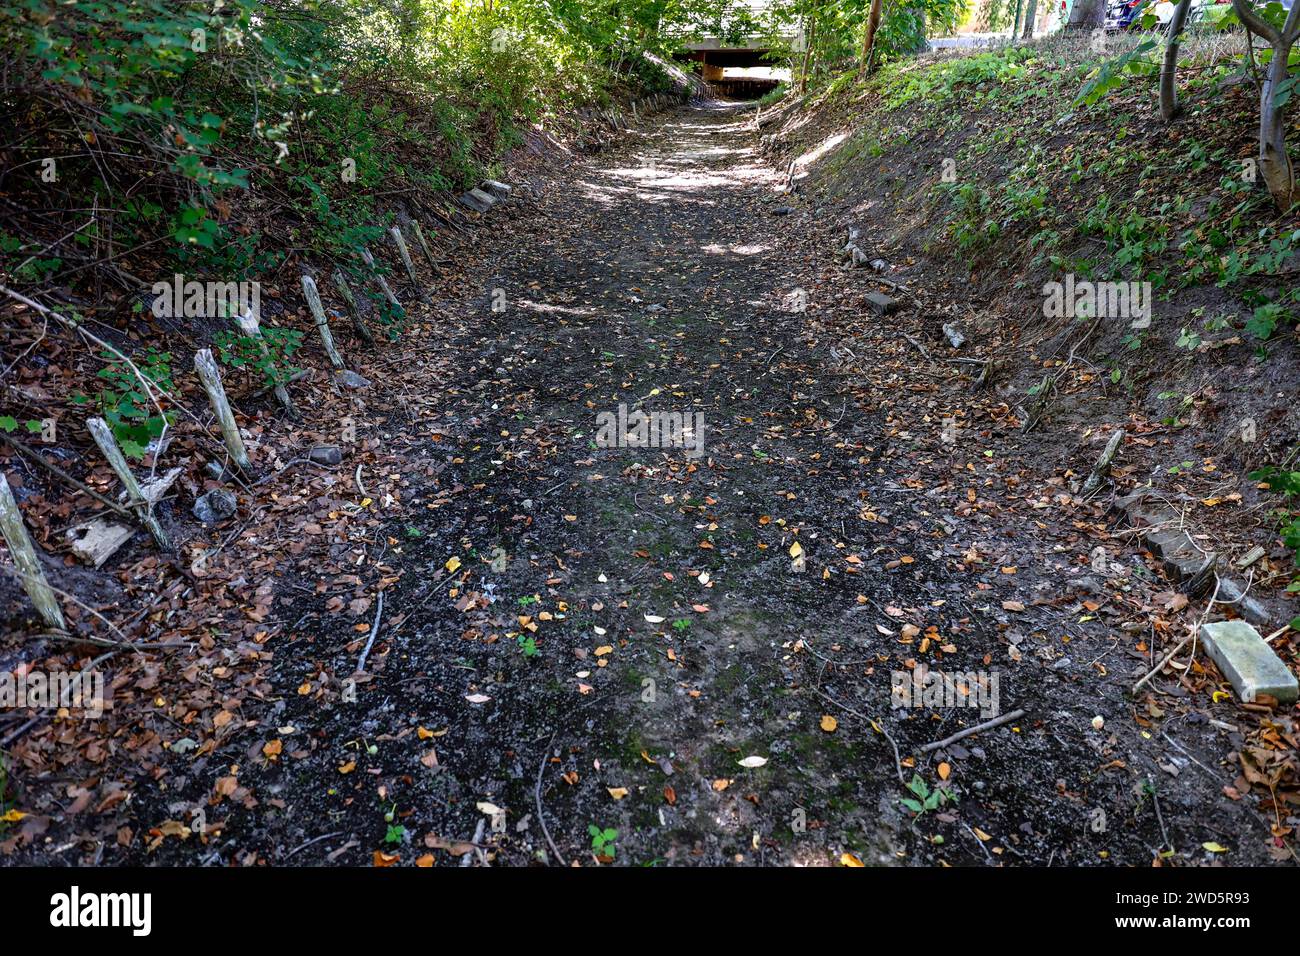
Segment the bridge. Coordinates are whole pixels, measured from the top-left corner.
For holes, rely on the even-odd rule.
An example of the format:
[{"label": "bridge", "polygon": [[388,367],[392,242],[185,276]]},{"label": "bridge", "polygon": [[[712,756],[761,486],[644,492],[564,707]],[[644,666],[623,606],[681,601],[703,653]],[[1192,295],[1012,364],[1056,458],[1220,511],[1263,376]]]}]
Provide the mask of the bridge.
[{"label": "bridge", "polygon": [[[681,44],[677,56],[680,60],[701,62],[701,78],[715,86],[725,95],[745,97],[760,96],[789,78],[789,70],[770,63],[766,56],[771,52],[773,36],[769,34],[758,35],[752,32],[757,23],[761,23],[771,4],[771,0],[737,0],[737,13],[722,22],[721,36],[706,36]],[[792,33],[776,37],[786,46],[796,43],[796,35]]]}]

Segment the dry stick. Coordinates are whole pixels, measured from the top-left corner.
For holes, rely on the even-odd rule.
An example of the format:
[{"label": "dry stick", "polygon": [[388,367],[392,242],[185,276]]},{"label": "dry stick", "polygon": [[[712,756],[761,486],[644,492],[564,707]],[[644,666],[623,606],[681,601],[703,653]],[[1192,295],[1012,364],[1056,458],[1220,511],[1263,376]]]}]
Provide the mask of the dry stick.
[{"label": "dry stick", "polygon": [[137,379],[146,396],[154,406],[160,417],[166,417],[157,396],[161,395],[169,399],[174,406],[179,408],[187,414],[191,414],[183,403],[145,375],[131,359],[107,341],[90,332],[77,322],[36,302],[31,299],[0,284],[1,293],[35,310],[44,317],[52,318],[79,335],[88,342],[104,349],[126,365]]},{"label": "dry stick", "polygon": [[1219,591],[1220,581],[1216,573],[1215,578],[1216,583],[1214,591],[1205,609],[1193,626],[1190,633],[1179,642],[1160,662],[1135,684],[1129,689],[1129,696],[1136,696],[1139,690],[1161,671],[1185,645],[1196,637],[1202,624],[1217,601],[1217,595]]},{"label": "dry stick", "polygon": [[419,221],[412,219],[411,224],[417,240],[425,257],[428,261],[435,274],[439,273],[437,262],[427,241],[424,233]]},{"label": "dry stick", "polygon": [[47,580],[6,477],[0,472],[0,531],[7,545],[24,587],[35,608],[48,627],[62,631],[67,629],[61,608]]},{"label": "dry stick", "polygon": [[109,426],[102,418],[93,417],[87,420],[87,426],[96,443],[126,490],[128,502],[141,522],[150,533],[160,548],[170,550],[170,541],[152,511],[151,506],[125,459]]},{"label": "dry stick", "polygon": [[399,227],[395,226],[390,228],[390,233],[396,245],[402,262],[420,301],[427,304],[429,299],[417,275],[404,237]]},{"label": "dry stick", "polygon": [[303,275],[301,279],[303,290],[321,338],[324,349],[332,364],[336,369],[343,370],[346,366],[335,345],[316,283],[311,276]]},{"label": "dry stick", "polygon": [[0,433],[0,439],[4,439],[17,451],[35,463],[40,465],[59,478],[121,516],[129,520],[134,517],[129,509],[99,493],[71,475],[60,467],[49,462],[37,451],[11,435]]},{"label": "dry stick", "polygon": [[239,317],[238,322],[245,335],[255,341],[267,366],[267,370],[274,383],[273,391],[277,399],[293,419],[298,420],[300,416],[284,384],[281,380],[279,372],[260,328],[260,320],[251,311]]},{"label": "dry stick", "polygon": [[366,344],[372,347],[375,343],[375,339],[362,317],[356,300],[341,269],[336,268],[332,277],[334,282],[345,302],[354,328]]},{"label": "dry stick", "polygon": [[210,405],[222,431],[225,447],[238,468],[247,473],[252,471],[251,463],[221,380],[219,368],[210,349],[202,349],[195,353],[193,365],[208,397]]},{"label": "dry stick", "polygon": [[381,589],[378,593],[377,608],[369,637],[359,659],[355,672],[359,674],[364,672],[365,665],[369,654],[375,641],[381,621],[381,617],[384,605],[384,593]]},{"label": "dry stick", "polygon": [[552,735],[543,754],[542,760],[539,766],[535,787],[535,804],[540,824],[546,841],[552,852],[562,865],[567,867],[568,863],[558,849],[551,836],[544,815],[541,796],[541,789],[544,770],[551,754],[551,749],[558,731]]},{"label": "dry stick", "polygon": [[1025,712],[1023,709],[1017,709],[1008,713],[963,730],[939,741],[926,744],[920,748],[920,753],[928,753],[940,749],[968,736],[994,728],[1023,716]]},{"label": "dry stick", "polygon": [[374,259],[368,248],[362,246],[361,255],[363,260],[372,273],[379,287],[391,304],[399,310],[404,311],[400,302],[389,286],[385,277],[378,270]]}]

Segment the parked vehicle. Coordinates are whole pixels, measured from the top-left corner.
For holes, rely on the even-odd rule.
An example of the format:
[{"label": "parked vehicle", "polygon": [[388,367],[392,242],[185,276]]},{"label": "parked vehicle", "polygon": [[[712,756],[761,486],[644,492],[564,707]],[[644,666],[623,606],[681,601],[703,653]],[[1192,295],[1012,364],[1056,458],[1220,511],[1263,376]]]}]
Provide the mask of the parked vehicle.
[{"label": "parked vehicle", "polygon": [[[1164,32],[1172,19],[1176,4],[1170,0],[1113,0],[1107,7],[1104,28],[1108,33],[1142,28],[1143,20],[1148,13],[1156,18],[1152,28]],[[1199,23],[1215,23],[1231,10],[1231,0],[1193,0],[1187,22],[1188,26]],[[1294,0],[1280,0],[1284,8],[1289,10]]]}]

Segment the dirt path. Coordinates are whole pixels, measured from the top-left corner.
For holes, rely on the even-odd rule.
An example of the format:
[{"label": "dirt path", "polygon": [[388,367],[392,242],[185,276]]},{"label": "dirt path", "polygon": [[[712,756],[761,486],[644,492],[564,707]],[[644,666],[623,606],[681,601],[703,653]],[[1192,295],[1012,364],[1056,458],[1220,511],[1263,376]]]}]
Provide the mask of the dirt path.
[{"label": "dirt path", "polygon": [[[390,585],[364,679],[348,684],[369,626],[331,616],[322,577],[290,569],[278,587],[303,634],[277,646],[255,742],[236,771],[227,753],[161,792],[140,793],[134,811],[145,822],[217,788],[221,835],[202,856],[218,861],[360,864],[474,859],[471,835],[496,863],[593,862],[593,847],[617,864],[688,863],[925,863],[1148,864],[1164,846],[1199,860],[1203,841],[1231,842],[1236,863],[1261,862],[1268,827],[1247,805],[1225,798],[1227,740],[1196,715],[1157,726],[1121,694],[1145,660],[1106,612],[1109,583],[1086,563],[1091,544],[1074,517],[1032,504],[1052,489],[1020,485],[1025,468],[994,399],[975,402],[898,338],[895,318],[874,317],[827,250],[805,253],[744,111],[714,106],[676,114],[573,171],[475,272],[474,293],[444,307],[458,332],[449,344],[390,367],[403,404],[371,438],[384,444],[394,482],[371,538],[330,552]],[[597,416],[620,408],[703,416],[702,455],[683,447],[599,447]],[[998,694],[983,706],[891,707],[891,676],[920,666],[975,675]],[[919,747],[1017,707],[1025,716],[927,755]],[[193,862],[193,848],[172,840],[148,857],[136,844],[126,859]],[[936,797],[920,819],[903,805],[915,774]],[[274,755],[263,748],[272,726],[285,740]],[[960,424],[962,438],[944,441],[944,419]]]}]

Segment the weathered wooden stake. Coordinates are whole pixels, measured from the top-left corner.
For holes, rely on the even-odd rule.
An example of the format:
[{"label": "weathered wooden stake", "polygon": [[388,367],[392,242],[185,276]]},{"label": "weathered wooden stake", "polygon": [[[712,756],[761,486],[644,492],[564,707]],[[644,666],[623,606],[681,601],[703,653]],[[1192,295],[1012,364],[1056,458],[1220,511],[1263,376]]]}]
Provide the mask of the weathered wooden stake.
[{"label": "weathered wooden stake", "polygon": [[411,222],[415,235],[424,255],[428,261],[435,274],[439,272],[437,263],[430,246],[426,239],[422,228],[418,220],[412,220]]},{"label": "weathered wooden stake", "polygon": [[279,371],[274,361],[261,331],[259,319],[251,311],[239,317],[238,322],[245,335],[256,341],[274,382],[273,390],[277,399],[286,410],[290,417],[296,420],[301,418],[284,384],[281,380]]},{"label": "weathered wooden stake", "polygon": [[161,549],[171,549],[170,541],[153,513],[149,502],[126,461],[108,424],[101,418],[94,417],[87,420],[87,426],[96,443],[126,490],[128,502]]},{"label": "weathered wooden stake", "polygon": [[210,405],[222,431],[225,446],[238,468],[246,472],[251,472],[251,464],[221,380],[219,369],[210,349],[201,349],[194,356],[194,368],[208,396]]},{"label": "weathered wooden stake", "polygon": [[399,227],[395,226],[390,228],[390,233],[398,249],[400,257],[412,284],[415,288],[420,301],[427,304],[429,300],[417,275],[404,237]]},{"label": "weathered wooden stake", "polygon": [[336,369],[346,369],[345,364],[335,345],[319,293],[314,280],[311,276],[303,275],[301,279],[303,290],[326,352],[331,362]]},{"label": "weathered wooden stake", "polygon": [[38,612],[48,627],[59,630],[67,630],[60,605],[48,583],[34,547],[25,527],[21,513],[5,476],[0,473],[0,529],[21,580],[21,584]]},{"label": "weathered wooden stake", "polygon": [[340,267],[334,271],[333,278],[334,282],[345,302],[354,328],[367,345],[373,346],[375,342],[373,335],[364,321],[355,298],[347,282],[343,272]]},{"label": "weathered wooden stake", "polygon": [[378,285],[391,304],[399,310],[404,311],[400,302],[389,286],[384,276],[378,272],[375,261],[368,248],[362,246],[361,251],[362,259],[371,270]]}]

